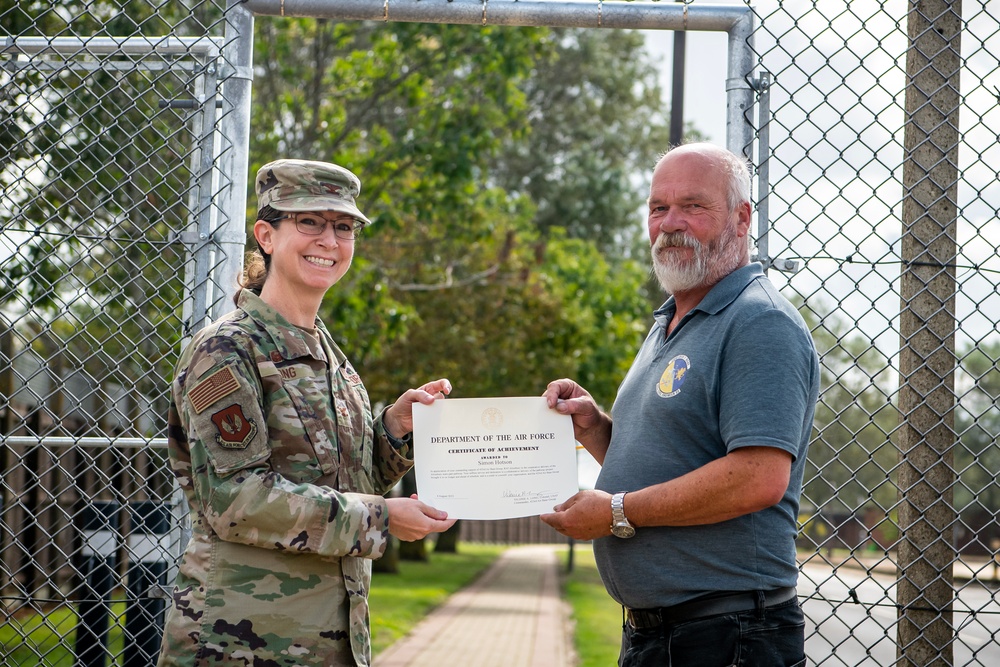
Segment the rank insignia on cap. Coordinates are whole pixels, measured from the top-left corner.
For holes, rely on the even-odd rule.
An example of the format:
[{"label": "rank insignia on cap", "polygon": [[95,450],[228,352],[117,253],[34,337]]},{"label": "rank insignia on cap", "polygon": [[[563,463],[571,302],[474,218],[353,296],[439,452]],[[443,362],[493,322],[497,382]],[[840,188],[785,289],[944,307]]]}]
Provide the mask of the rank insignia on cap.
[{"label": "rank insignia on cap", "polygon": [[206,408],[239,389],[239,383],[232,369],[226,366],[213,373],[196,384],[188,393],[188,398],[196,414],[203,412]]},{"label": "rank insignia on cap", "polygon": [[216,437],[217,443],[223,447],[233,449],[245,449],[257,432],[257,425],[245,416],[240,405],[234,404],[213,414],[211,418],[218,430]]}]

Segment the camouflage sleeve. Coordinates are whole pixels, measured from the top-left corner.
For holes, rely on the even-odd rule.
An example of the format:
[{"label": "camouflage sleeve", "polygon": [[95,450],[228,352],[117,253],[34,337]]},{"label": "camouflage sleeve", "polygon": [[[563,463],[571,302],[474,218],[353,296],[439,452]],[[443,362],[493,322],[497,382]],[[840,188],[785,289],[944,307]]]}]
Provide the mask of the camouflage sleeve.
[{"label": "camouflage sleeve", "polygon": [[224,479],[210,473],[206,482],[213,486],[209,501],[203,508],[207,520],[221,539],[257,547],[334,557],[348,556],[378,558],[384,553],[388,538],[388,509],[383,496],[354,493],[339,493],[327,487],[310,484],[295,484],[268,468],[244,469]]},{"label": "camouflage sleeve", "polygon": [[389,404],[379,415],[375,420],[374,427],[376,451],[374,473],[377,477],[378,486],[387,492],[413,467],[412,433],[401,439],[390,437],[385,427],[384,416],[393,405]]},{"label": "camouflage sleeve", "polygon": [[291,481],[275,471],[271,464],[272,448],[262,396],[263,389],[247,342],[241,342],[239,335],[212,336],[199,343],[187,365],[177,400],[189,442],[192,492],[197,508],[220,539],[258,547],[338,557],[344,556],[379,557],[384,551],[388,534],[387,506],[382,496],[357,493],[340,493],[326,486]]}]

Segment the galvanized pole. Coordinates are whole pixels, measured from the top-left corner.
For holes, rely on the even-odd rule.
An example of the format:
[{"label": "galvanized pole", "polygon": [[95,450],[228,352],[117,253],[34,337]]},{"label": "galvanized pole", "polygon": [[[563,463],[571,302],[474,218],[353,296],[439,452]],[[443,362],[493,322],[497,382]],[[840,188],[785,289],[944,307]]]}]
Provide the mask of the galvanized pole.
[{"label": "galvanized pole", "polygon": [[954,598],[953,564],[956,556],[952,533],[955,521],[953,452],[957,438],[954,427],[956,354],[955,349],[956,256],[959,131],[962,3],[945,0],[911,0],[907,23],[909,42],[906,63],[903,220],[901,258],[899,489],[900,496],[897,601],[899,612],[897,655],[899,665],[952,665],[955,634],[952,605]]},{"label": "galvanized pole", "polygon": [[752,115],[755,99],[755,95],[751,82],[755,61],[753,42],[754,25],[752,12],[747,12],[728,31],[728,61],[726,86],[727,96],[727,146],[730,150],[747,158],[752,159],[753,130]]},{"label": "galvanized pole", "polygon": [[[686,31],[674,31],[673,38],[672,83],[669,139],[671,146],[681,144],[683,140],[684,126],[683,114],[684,108],[685,66],[686,46]],[[675,2],[685,3],[686,8],[686,0],[675,0]]]},{"label": "galvanized pole", "polygon": [[[5,476],[19,468],[15,447],[10,440],[17,422],[14,405],[15,382],[13,365],[15,352],[13,327],[4,314],[0,311],[0,413],[0,464],[5,472]],[[12,486],[15,480],[6,480],[0,487],[0,516],[4,520],[0,525],[0,562],[4,563],[4,567],[0,567],[0,595],[5,599],[16,594],[15,579],[14,573],[19,571],[20,565],[14,529],[20,528],[18,520],[20,512],[16,512],[18,499],[13,490],[20,487]],[[0,604],[0,611],[6,612],[10,610],[5,602]]]},{"label": "galvanized pole", "polygon": [[222,107],[220,125],[223,144],[221,154],[221,171],[220,206],[224,223],[212,235],[220,250],[212,274],[214,284],[211,317],[216,318],[233,308],[232,298],[237,288],[237,278],[241,275],[246,242],[246,197],[249,165],[250,110],[253,63],[253,15],[242,0],[229,0],[226,16],[225,42],[222,51]]}]

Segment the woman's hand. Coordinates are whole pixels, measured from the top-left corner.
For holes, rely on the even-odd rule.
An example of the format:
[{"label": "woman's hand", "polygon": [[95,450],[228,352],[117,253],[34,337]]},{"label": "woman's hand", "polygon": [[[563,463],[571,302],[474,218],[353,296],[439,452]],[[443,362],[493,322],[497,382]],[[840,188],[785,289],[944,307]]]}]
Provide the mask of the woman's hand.
[{"label": "woman's hand", "polygon": [[418,402],[427,405],[432,404],[435,400],[444,398],[453,391],[450,381],[442,378],[425,384],[416,389],[410,389],[403,393],[395,403],[386,410],[383,416],[384,425],[387,431],[395,437],[400,438],[413,431],[412,408],[413,404]]},{"label": "woman's hand", "polygon": [[448,519],[447,513],[427,505],[418,499],[415,493],[408,498],[386,498],[389,514],[389,533],[402,541],[412,541],[420,539],[434,532],[442,532],[452,527],[457,519]]}]

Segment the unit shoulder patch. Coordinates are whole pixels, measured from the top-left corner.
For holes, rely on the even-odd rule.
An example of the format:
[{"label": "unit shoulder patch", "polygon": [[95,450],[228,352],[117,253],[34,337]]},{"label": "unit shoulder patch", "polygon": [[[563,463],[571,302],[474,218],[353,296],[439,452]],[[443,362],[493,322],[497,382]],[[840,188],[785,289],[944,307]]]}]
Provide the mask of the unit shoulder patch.
[{"label": "unit shoulder patch", "polygon": [[257,427],[253,420],[247,418],[239,404],[234,404],[213,414],[211,418],[217,429],[216,441],[220,446],[231,449],[245,449],[257,433]]}]

